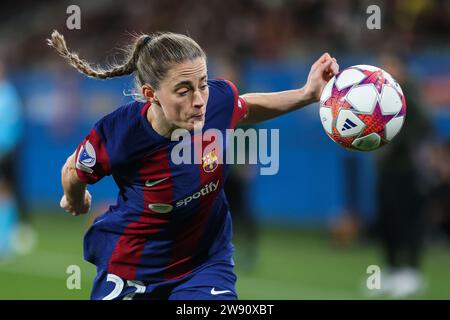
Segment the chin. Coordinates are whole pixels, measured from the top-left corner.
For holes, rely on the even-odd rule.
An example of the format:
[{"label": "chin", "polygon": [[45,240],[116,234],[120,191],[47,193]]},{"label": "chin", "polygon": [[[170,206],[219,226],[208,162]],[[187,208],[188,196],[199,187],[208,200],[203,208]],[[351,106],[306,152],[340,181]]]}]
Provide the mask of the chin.
[{"label": "chin", "polygon": [[201,130],[204,126],[204,121],[197,121],[193,124],[192,125],[192,129],[195,130]]},{"label": "chin", "polygon": [[204,119],[200,121],[188,122],[184,127],[184,128],[190,131],[197,130],[201,130],[204,126],[205,122]]}]

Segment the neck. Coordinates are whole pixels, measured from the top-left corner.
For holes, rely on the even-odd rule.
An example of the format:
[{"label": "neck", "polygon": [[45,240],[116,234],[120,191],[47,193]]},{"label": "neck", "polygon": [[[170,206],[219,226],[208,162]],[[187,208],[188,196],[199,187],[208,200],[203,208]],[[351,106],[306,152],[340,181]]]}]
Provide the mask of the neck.
[{"label": "neck", "polygon": [[172,133],[176,128],[176,126],[168,122],[159,104],[153,103],[149,109],[148,107],[147,114],[147,119],[151,125],[154,130],[160,135],[167,138],[170,138]]}]

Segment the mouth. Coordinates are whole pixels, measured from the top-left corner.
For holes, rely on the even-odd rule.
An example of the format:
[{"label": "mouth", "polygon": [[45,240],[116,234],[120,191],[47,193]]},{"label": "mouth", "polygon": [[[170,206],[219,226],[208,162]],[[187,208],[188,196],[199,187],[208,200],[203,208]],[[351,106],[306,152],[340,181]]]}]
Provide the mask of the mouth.
[{"label": "mouth", "polygon": [[193,119],[195,121],[202,121],[204,117],[205,114],[203,113],[196,115],[190,117],[190,119]]}]

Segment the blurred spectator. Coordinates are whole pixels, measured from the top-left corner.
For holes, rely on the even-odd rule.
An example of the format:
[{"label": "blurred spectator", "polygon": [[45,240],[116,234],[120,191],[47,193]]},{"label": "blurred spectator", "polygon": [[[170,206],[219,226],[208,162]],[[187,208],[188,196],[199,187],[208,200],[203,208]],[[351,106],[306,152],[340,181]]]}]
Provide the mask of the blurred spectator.
[{"label": "blurred spectator", "polygon": [[3,64],[0,60],[0,258],[4,258],[9,256],[13,253],[23,253],[29,251],[33,232],[27,223],[25,205],[19,182],[18,172],[20,164],[20,150],[23,130],[22,109],[22,105],[15,88],[12,83],[7,80]]},{"label": "blurred spectator", "polygon": [[331,229],[331,233],[333,244],[344,247],[352,245],[356,241],[357,241],[360,235],[363,221],[358,203],[361,196],[359,190],[361,189],[357,177],[362,174],[362,170],[358,157],[355,153],[347,152],[344,157],[343,166],[342,170],[345,177],[344,192],[344,204],[343,209],[337,221],[334,222]]},{"label": "blurred spectator", "polygon": [[399,83],[406,97],[407,109],[406,120],[399,134],[388,145],[377,152],[378,160],[378,183],[377,188],[379,211],[379,226],[388,272],[383,274],[382,285],[383,292],[394,297],[400,298],[419,293],[423,289],[424,281],[421,271],[421,263],[423,252],[423,244],[426,228],[424,212],[426,196],[421,188],[421,175],[417,160],[420,151],[429,140],[431,133],[431,123],[423,109],[421,103],[420,90],[409,74],[403,59],[396,55],[386,54],[380,57],[379,66],[390,73]]},{"label": "blurred spectator", "polygon": [[236,247],[236,258],[244,271],[252,271],[257,264],[259,241],[259,232],[258,221],[253,208],[250,204],[250,185],[254,177],[254,171],[251,165],[235,165],[231,167],[231,171],[225,185],[225,190],[230,209],[233,219],[233,227],[234,229],[233,236]]},{"label": "blurred spectator", "polygon": [[13,232],[16,226],[18,219],[18,204],[15,198],[17,187],[17,181],[15,173],[17,166],[17,147],[19,143],[22,129],[21,116],[21,106],[19,98],[15,89],[9,81],[5,77],[3,63],[0,60],[0,257],[9,255],[12,250],[12,242]]},{"label": "blurred spectator", "polygon": [[450,244],[450,140],[445,141],[438,141],[431,146],[428,155],[428,160],[430,164],[427,174],[428,182],[428,191],[427,212],[430,217],[430,229],[431,240],[443,240],[447,245]]},{"label": "blurred spectator", "polygon": [[[126,39],[126,31],[148,32],[163,30],[187,33],[198,41],[205,49],[210,57],[222,54],[237,54],[240,60],[250,57],[260,59],[275,59],[304,56],[310,53],[333,49],[342,53],[380,53],[380,41],[407,52],[427,51],[431,47],[448,47],[450,34],[450,2],[443,0],[413,0],[376,1],[342,0],[338,2],[330,0],[276,1],[267,0],[229,1],[213,0],[206,2],[199,0],[136,0],[131,7],[127,1],[103,1],[99,3],[86,0],[79,0],[73,2],[80,7],[82,14],[81,31],[75,30],[68,34],[82,55],[98,62],[101,58],[98,52],[108,52],[111,45]],[[16,67],[42,66],[46,63],[58,63],[43,44],[51,29],[65,29],[67,3],[49,0],[24,5],[20,0],[15,6],[1,5],[0,15],[3,31],[0,36],[3,48],[7,48],[8,60]],[[366,28],[367,7],[374,4],[381,7],[382,30],[370,30]]]}]

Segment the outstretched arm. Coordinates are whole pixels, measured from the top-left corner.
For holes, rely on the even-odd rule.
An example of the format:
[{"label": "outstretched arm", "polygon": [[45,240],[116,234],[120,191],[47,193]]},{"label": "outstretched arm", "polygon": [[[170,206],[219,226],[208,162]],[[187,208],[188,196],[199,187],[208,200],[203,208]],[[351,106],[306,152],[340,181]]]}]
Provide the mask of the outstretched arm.
[{"label": "outstretched arm", "polygon": [[253,93],[245,94],[241,96],[247,102],[248,108],[247,114],[241,121],[241,123],[255,123],[267,120],[298,109],[310,104],[318,101],[325,85],[334,75],[338,73],[339,67],[335,58],[332,58],[328,53],[324,53],[312,66],[307,81],[304,87],[297,89],[279,92],[269,93]]},{"label": "outstretched arm", "polygon": [[88,212],[90,208],[91,202],[91,196],[86,188],[86,184],[79,179],[76,171],[75,162],[75,158],[76,152],[74,152],[67,160],[64,166],[63,166],[61,175],[62,177],[62,183],[64,194],[60,202],[60,206],[66,211],[71,213],[75,216],[80,214],[84,214]]}]

